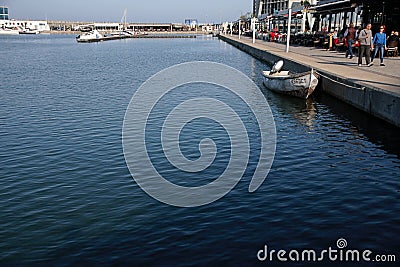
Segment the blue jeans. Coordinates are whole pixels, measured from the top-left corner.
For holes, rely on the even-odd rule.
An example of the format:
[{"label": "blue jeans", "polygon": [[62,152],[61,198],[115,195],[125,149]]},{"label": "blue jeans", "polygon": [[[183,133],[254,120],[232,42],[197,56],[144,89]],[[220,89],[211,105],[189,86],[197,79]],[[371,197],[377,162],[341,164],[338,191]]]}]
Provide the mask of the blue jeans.
[{"label": "blue jeans", "polygon": [[348,50],[346,52],[346,57],[349,55],[353,57],[354,55],[353,56],[352,45],[356,42],[353,40],[348,40]]},{"label": "blue jeans", "polygon": [[378,51],[380,51],[380,63],[383,63],[384,55],[384,45],[378,44],[376,46],[375,44],[375,49],[373,58],[372,61],[377,55]]}]

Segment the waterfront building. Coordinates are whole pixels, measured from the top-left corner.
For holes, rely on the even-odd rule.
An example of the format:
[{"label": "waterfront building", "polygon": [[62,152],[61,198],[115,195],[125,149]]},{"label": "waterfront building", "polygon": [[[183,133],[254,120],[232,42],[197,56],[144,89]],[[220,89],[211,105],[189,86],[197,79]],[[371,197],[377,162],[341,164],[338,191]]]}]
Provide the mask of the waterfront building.
[{"label": "waterfront building", "polygon": [[0,21],[10,20],[9,19],[8,7],[6,6],[0,6]]},{"label": "waterfront building", "polygon": [[361,10],[361,15],[363,23],[371,23],[373,27],[373,32],[379,32],[379,25],[386,25],[386,32],[390,32],[392,30],[400,30],[400,6],[398,0],[386,0],[382,1],[370,0],[352,0],[350,4],[355,5]]},{"label": "waterfront building", "polygon": [[204,32],[208,33],[212,32],[217,29],[216,25],[206,24],[202,24],[204,25],[199,25],[201,28],[202,32]]},{"label": "waterfront building", "polygon": [[20,20],[10,19],[9,16],[9,8],[6,6],[0,6],[0,27],[3,28],[14,28],[23,30],[42,31],[49,31],[50,29],[48,24],[47,21],[41,20],[40,21],[34,20]]},{"label": "waterfront building", "polygon": [[326,30],[329,32],[337,30],[338,31],[342,30],[352,22],[357,27],[364,27],[366,23],[371,23],[373,26],[373,32],[379,32],[379,25],[386,25],[388,31],[395,29],[399,29],[400,25],[400,7],[396,0],[377,1],[373,0],[321,0],[314,6],[309,9],[313,12],[313,16],[316,21],[313,28],[314,31]]},{"label": "waterfront building", "polygon": [[322,0],[318,1],[314,0],[305,1],[291,0],[253,0],[253,15],[258,18],[262,27],[268,30],[274,29],[284,33],[287,21],[288,8],[292,5],[292,19],[292,31],[296,32],[308,30],[314,31],[320,31],[325,30],[329,32],[342,30],[352,22],[358,27],[362,27],[367,23],[372,23],[374,32],[378,31],[379,25],[385,25],[387,28],[387,32],[400,29],[400,7],[397,0],[387,0],[383,1],[367,0]]},{"label": "waterfront building", "polygon": [[362,11],[360,7],[353,3],[349,0],[343,0],[339,1],[335,0],[322,0],[318,1],[317,5],[309,9],[313,10],[313,15],[316,20],[313,29],[315,31],[326,31],[330,32],[335,30],[340,31],[351,23],[354,23],[355,27],[361,27],[362,20],[361,15]]},{"label": "waterfront building", "polygon": [[191,29],[193,29],[197,27],[198,25],[198,20],[196,19],[186,19],[185,21],[185,25]]},{"label": "waterfront building", "polygon": [[254,16],[258,18],[260,25],[261,30],[276,31],[282,32],[286,32],[287,30],[288,9],[292,7],[292,15],[291,32],[303,32],[310,28],[310,26],[306,26],[312,24],[312,18],[308,11],[308,7],[316,4],[315,0],[306,1],[298,0],[254,0],[253,4]]},{"label": "waterfront building", "polygon": [[47,21],[42,21],[22,20],[16,20],[12,19],[14,20],[3,21],[4,25],[6,28],[18,28],[30,30],[35,30],[40,32],[45,31],[49,31],[50,29],[48,24]]},{"label": "waterfront building", "polygon": [[182,31],[187,28],[181,23],[130,23],[100,22],[102,23],[94,22],[81,22],[59,21],[49,21],[48,23],[52,31],[79,31],[83,29],[88,29],[92,28],[97,30],[101,32],[111,32],[121,30],[125,28],[130,31],[143,31],[147,32],[162,31],[162,32],[169,31]]}]

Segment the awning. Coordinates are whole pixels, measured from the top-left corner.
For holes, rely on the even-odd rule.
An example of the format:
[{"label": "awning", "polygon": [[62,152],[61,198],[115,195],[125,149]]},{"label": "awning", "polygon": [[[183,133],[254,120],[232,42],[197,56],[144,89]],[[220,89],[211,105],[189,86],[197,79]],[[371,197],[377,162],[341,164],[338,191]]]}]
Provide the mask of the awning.
[{"label": "awning", "polygon": [[274,16],[266,14],[262,14],[262,15],[258,17],[258,19],[259,21],[267,19],[270,19]]},{"label": "awning", "polygon": [[323,1],[319,1],[316,6],[310,7],[311,11],[313,9],[317,9],[325,7],[331,7],[337,5],[339,5],[345,3],[350,3],[350,0],[321,0]]},{"label": "awning", "polygon": [[313,6],[309,8],[309,10],[318,12],[322,13],[327,12],[332,12],[336,11],[343,10],[354,8],[354,6],[352,5],[350,0],[321,0],[323,1],[319,1],[316,6]]},{"label": "awning", "polygon": [[[288,17],[289,10],[287,9],[279,11],[275,15],[275,17]],[[306,8],[303,6],[298,6],[292,9],[292,15],[294,15],[300,12],[300,13]]]}]

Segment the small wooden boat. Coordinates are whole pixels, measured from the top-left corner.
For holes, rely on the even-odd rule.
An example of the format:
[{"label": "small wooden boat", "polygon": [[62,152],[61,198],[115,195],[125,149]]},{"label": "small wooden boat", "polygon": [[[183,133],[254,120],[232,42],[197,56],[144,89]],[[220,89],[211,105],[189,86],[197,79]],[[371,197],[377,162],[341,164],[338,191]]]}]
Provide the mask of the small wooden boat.
[{"label": "small wooden boat", "polygon": [[276,62],[271,71],[263,71],[263,82],[266,87],[271,90],[280,93],[298,97],[306,99],[313,93],[315,89],[318,84],[318,76],[313,69],[311,71],[300,73],[291,73],[288,71],[281,71],[283,65],[283,61],[281,60]]}]

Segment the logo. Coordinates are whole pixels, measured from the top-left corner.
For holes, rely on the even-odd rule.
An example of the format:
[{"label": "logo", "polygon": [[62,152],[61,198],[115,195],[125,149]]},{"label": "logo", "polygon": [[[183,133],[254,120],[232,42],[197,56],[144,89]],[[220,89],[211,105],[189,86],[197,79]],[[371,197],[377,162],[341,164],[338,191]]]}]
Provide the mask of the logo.
[{"label": "logo", "polygon": [[279,249],[272,249],[265,245],[263,249],[259,250],[257,254],[257,259],[262,262],[266,261],[270,262],[274,261],[285,262],[324,262],[322,261],[338,262],[396,262],[396,254],[377,254],[368,249],[363,250],[355,249],[348,249],[348,244],[347,239],[341,238],[336,241],[336,248],[331,246],[326,249],[321,250],[309,249],[293,249],[289,250]]},{"label": "logo", "polygon": [[[140,86],[131,99],[125,115],[122,133],[122,141],[125,159],[132,177],[142,190],[155,199],[166,204],[179,207],[195,207],[209,204],[223,197],[231,191],[248,171],[251,159],[256,158],[256,166],[251,170],[252,176],[248,191],[253,193],[260,187],[268,175],[274,159],[276,143],[276,131],[273,116],[267,101],[256,84],[241,72],[227,65],[211,62],[189,62],[164,69],[150,78]],[[171,169],[179,174],[173,180],[180,178],[179,173],[187,175],[196,180],[203,180],[202,175],[217,161],[220,152],[217,141],[203,135],[193,149],[198,150],[200,155],[196,158],[189,158],[183,151],[182,136],[186,128],[200,120],[209,120],[225,131],[230,147],[229,159],[223,171],[209,183],[198,186],[186,186],[165,177],[165,173]],[[217,94],[205,95],[195,90],[186,99],[178,100],[181,96],[191,92],[191,88],[199,84],[205,87],[215,87],[223,94],[228,94],[235,100],[229,101]],[[167,170],[158,167],[164,163],[171,167]],[[158,157],[153,156],[155,150],[163,155]],[[176,93],[183,87],[187,90],[180,94]]]}]

